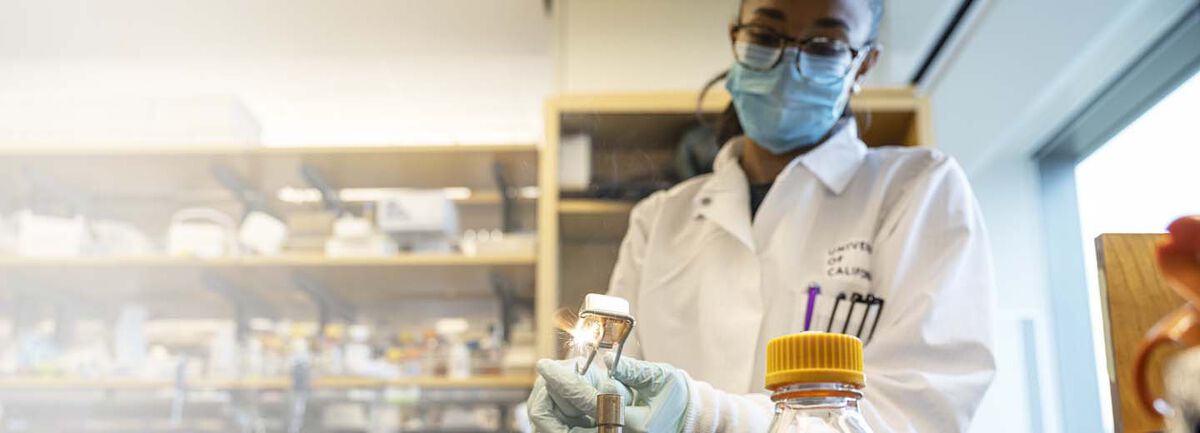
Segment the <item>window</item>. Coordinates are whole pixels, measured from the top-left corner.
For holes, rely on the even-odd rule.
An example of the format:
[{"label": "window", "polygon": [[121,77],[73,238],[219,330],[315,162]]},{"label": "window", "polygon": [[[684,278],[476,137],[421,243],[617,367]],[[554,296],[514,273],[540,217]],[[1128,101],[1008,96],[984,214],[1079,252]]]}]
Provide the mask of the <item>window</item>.
[{"label": "window", "polygon": [[[1200,214],[1200,169],[1200,126],[1195,117],[1200,111],[1200,74],[1197,74],[1076,166],[1075,173],[1083,256],[1086,266],[1090,313],[1093,324],[1102,323],[1100,293],[1094,239],[1102,233],[1147,233],[1164,232],[1167,225],[1177,217],[1190,214]],[[1106,347],[1103,326],[1093,326],[1093,340],[1097,348]],[[1106,365],[1104,350],[1097,350],[1097,365]],[[1105,392],[1101,398],[1109,398]]]},{"label": "window", "polygon": [[[1200,184],[1200,175],[1195,168],[1200,159],[1200,126],[1194,118],[1200,108],[1200,46],[1194,43],[1200,36],[1200,9],[1194,9],[1100,93],[1035,156],[1041,176],[1043,233],[1045,237],[1047,273],[1054,332],[1060,389],[1081,390],[1096,389],[1096,394],[1081,391],[1061,402],[1065,431],[1115,431],[1105,349],[1094,244],[1096,235],[1108,232],[1162,232],[1171,220],[1184,214],[1200,214],[1200,196],[1194,186]],[[1092,424],[1097,415],[1104,425]]]}]

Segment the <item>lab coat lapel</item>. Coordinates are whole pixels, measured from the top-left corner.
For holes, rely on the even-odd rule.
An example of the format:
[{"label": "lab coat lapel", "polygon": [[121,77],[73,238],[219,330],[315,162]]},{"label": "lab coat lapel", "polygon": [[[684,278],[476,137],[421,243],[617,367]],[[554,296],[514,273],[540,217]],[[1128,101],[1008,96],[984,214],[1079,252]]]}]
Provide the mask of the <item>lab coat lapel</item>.
[{"label": "lab coat lapel", "polygon": [[696,197],[694,205],[697,210],[697,215],[713,222],[736,238],[751,251],[755,251],[755,244],[753,240],[749,204],[749,188],[747,180],[738,160],[742,143],[737,138],[728,142],[719,153],[714,163],[714,172]]},{"label": "lab coat lapel", "polygon": [[794,215],[785,223],[797,228],[797,233],[809,233],[817,213],[810,209],[797,213],[798,207],[813,207],[821,204],[818,200],[826,189],[829,194],[839,195],[845,190],[865,158],[868,149],[858,138],[856,121],[850,117],[839,131],[810,151],[794,159],[777,177],[767,200],[760,207],[753,223],[754,240],[760,251],[767,251],[774,232],[789,215]]}]

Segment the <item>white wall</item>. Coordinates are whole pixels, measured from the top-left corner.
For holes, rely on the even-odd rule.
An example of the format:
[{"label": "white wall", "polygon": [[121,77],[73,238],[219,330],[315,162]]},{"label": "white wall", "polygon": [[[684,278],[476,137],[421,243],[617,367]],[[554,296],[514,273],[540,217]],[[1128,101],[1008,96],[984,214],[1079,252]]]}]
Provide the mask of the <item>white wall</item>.
[{"label": "white wall", "polygon": [[[553,89],[552,24],[539,0],[460,0],[432,2],[413,0],[362,0],[346,2],[315,0],[212,0],[200,2],[180,0],[0,0],[0,101],[0,118],[27,125],[29,105],[39,112],[86,113],[104,118],[106,105],[188,104],[192,98],[223,98],[243,103],[262,128],[262,142],[273,144],[432,143],[449,142],[529,142],[541,139],[541,101]],[[27,130],[0,137],[0,142],[21,142],[31,134],[47,134]]]},{"label": "white wall", "polygon": [[985,217],[993,250],[993,259],[996,272],[996,282],[999,289],[998,308],[1015,310],[1024,309],[1046,311],[1048,300],[1045,295],[1048,290],[1044,276],[1046,271],[1042,261],[1034,254],[1041,249],[1043,242],[1040,226],[1039,179],[1036,164],[1028,159],[1014,158],[990,164],[986,169],[976,172],[970,179]]},{"label": "white wall", "polygon": [[[559,19],[559,66],[562,91],[575,92],[661,90],[696,90],[716,74],[728,68],[732,61],[727,30],[728,26],[736,16],[741,0],[561,0],[557,3]],[[884,50],[876,71],[868,77],[868,84],[874,86],[894,86],[906,84],[957,7],[957,0],[889,0],[880,35]]]},{"label": "white wall", "polygon": [[[172,120],[197,107],[251,116],[233,123],[253,123],[252,132],[226,135],[277,145],[354,143],[508,142],[540,139],[542,98],[552,91],[694,90],[730,63],[726,27],[734,17],[739,0],[557,0],[557,25],[539,0],[459,0],[428,2],[413,0],[362,0],[349,3],[320,0],[214,0],[199,2],[180,0],[0,0],[0,135],[0,143],[29,145],[84,141],[102,143],[142,141],[159,144],[175,133],[177,142],[206,142],[186,127],[157,131],[144,125],[163,125],[163,119],[145,113],[155,107],[172,107]],[[904,5],[891,5],[882,35],[886,49],[879,71],[870,78],[875,86],[903,83],[953,7],[955,0],[905,0]],[[180,122],[212,126],[211,118]]]},{"label": "white wall", "polygon": [[[971,182],[984,214],[992,247],[1000,314],[997,323],[997,377],[982,406],[970,433],[996,433],[1027,430],[1032,422],[1031,413],[1036,411],[1042,413],[1043,423],[1037,433],[1061,431],[1057,423],[1057,376],[1051,361],[1054,355],[1052,334],[1048,330],[1050,320],[1044,262],[1039,255],[1043,250],[1043,240],[1040,222],[1039,179],[1036,163],[1026,158],[1013,158],[1005,161],[998,161],[971,175]],[[1017,318],[1032,321],[1033,339],[1041,344],[1033,345],[1033,354],[1027,354],[1028,346]],[[1026,380],[1032,370],[1041,379],[1041,383],[1030,383]],[[1032,400],[1044,403],[1038,408],[1030,407]],[[1047,361],[1034,364],[1027,363],[1030,358]]]},{"label": "white wall", "polygon": [[697,91],[709,79],[729,67],[731,60],[727,28],[735,16],[740,0],[563,0],[557,3],[559,21],[559,71],[562,91],[575,92],[680,90]]}]

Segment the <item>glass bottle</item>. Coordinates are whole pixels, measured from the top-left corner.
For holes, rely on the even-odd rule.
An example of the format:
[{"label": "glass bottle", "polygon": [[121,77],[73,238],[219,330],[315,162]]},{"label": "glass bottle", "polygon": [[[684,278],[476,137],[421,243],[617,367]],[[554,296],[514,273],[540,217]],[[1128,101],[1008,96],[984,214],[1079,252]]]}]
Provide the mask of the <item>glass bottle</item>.
[{"label": "glass bottle", "polygon": [[859,410],[865,384],[862,362],[862,342],[855,337],[839,334],[807,332],[777,338],[770,341],[767,348],[767,374],[766,387],[772,391],[772,400],[776,403],[775,414],[769,429],[770,433],[872,433]]}]

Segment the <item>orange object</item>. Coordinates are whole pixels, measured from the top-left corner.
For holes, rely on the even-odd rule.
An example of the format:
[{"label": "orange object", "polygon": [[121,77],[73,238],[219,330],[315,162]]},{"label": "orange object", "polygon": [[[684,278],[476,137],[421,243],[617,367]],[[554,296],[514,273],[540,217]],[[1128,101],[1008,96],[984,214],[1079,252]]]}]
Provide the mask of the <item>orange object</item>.
[{"label": "orange object", "polygon": [[1162,319],[1149,331],[1140,348],[1135,365],[1135,379],[1140,398],[1145,408],[1151,413],[1159,413],[1156,403],[1161,399],[1150,390],[1148,371],[1150,356],[1162,346],[1168,344],[1177,350],[1200,346],[1200,216],[1180,218],[1168,227],[1169,236],[1160,241],[1157,251],[1157,257],[1160,270],[1172,288],[1188,302]]}]

